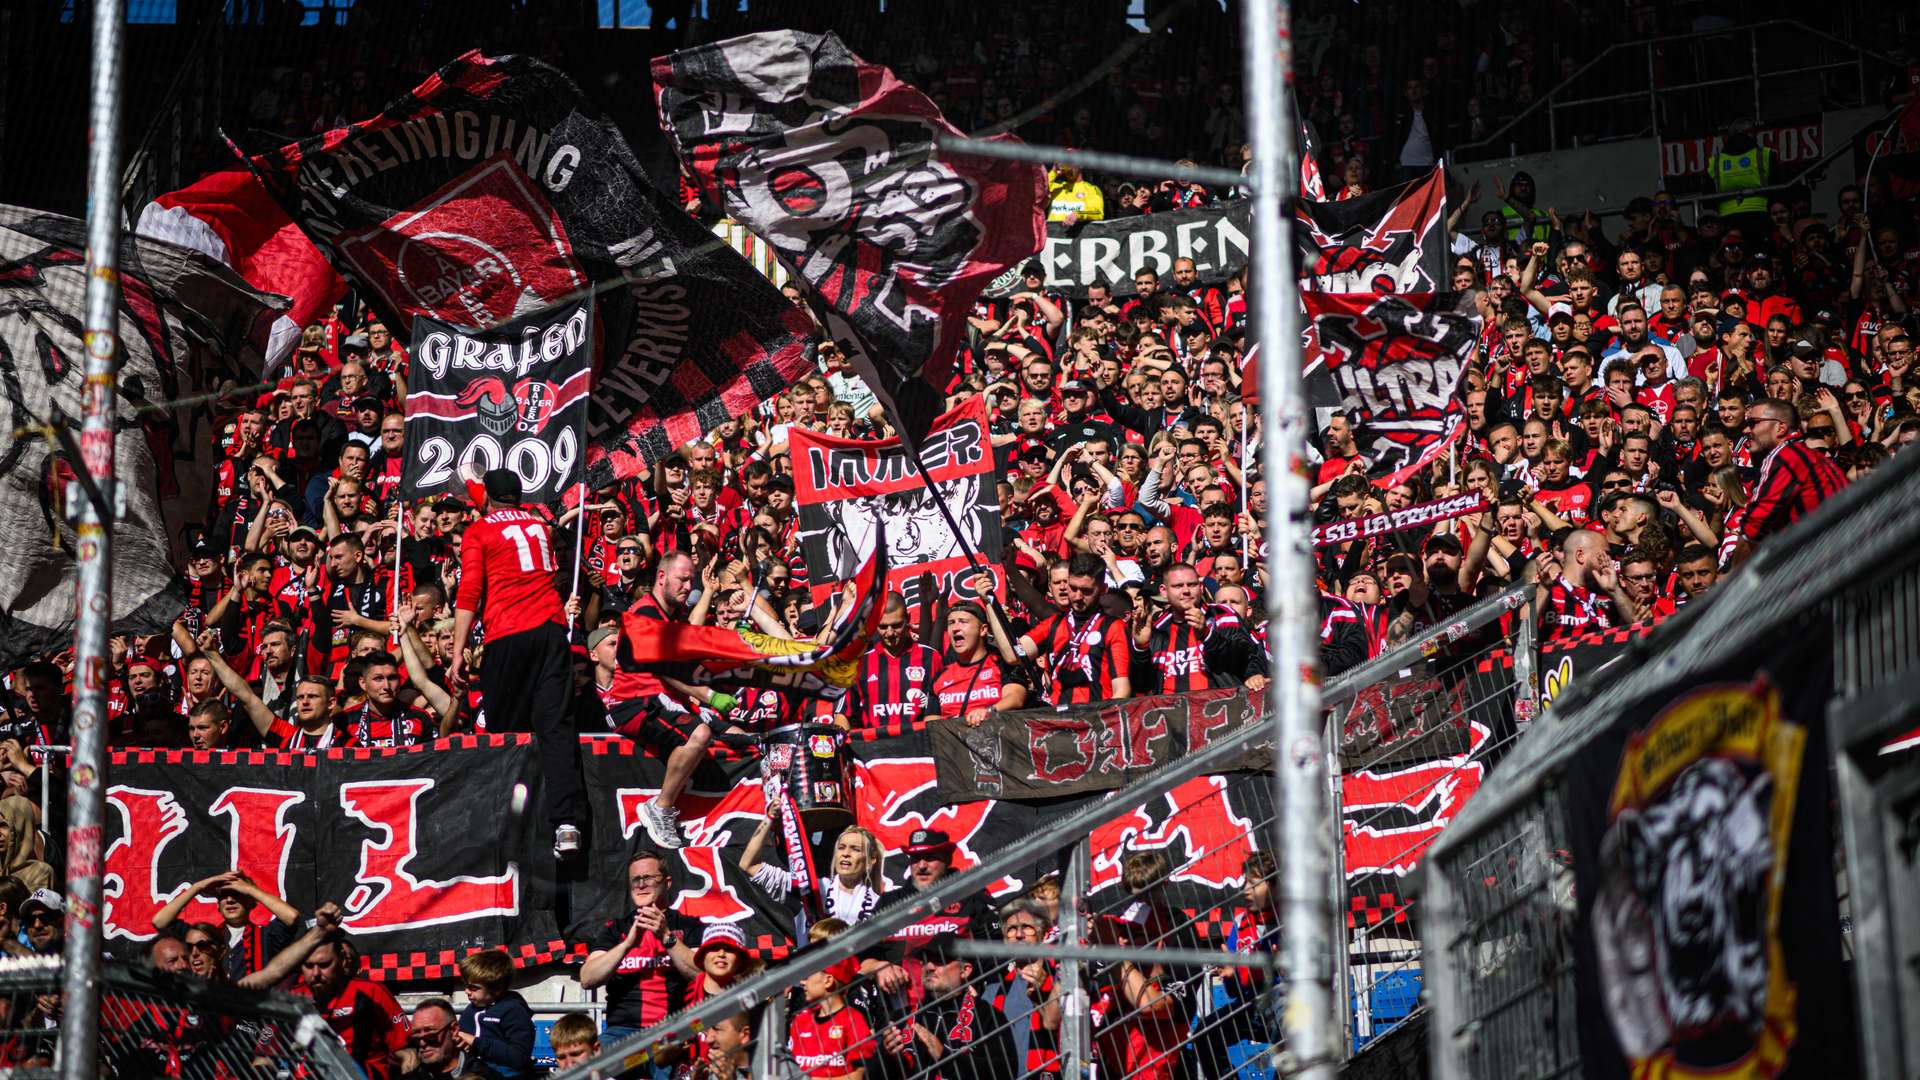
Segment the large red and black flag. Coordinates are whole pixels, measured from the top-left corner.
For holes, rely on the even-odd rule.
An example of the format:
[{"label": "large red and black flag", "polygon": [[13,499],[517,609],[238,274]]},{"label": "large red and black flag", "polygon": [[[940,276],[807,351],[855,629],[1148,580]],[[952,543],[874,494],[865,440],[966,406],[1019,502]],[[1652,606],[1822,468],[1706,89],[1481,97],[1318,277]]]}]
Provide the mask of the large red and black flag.
[{"label": "large red and black flag", "polygon": [[545,307],[589,295],[595,297],[602,352],[588,425],[592,444],[588,478],[596,487],[633,474],[679,445],[745,413],[811,370],[811,320],[648,180],[623,138],[562,73],[528,56],[487,57],[472,51],[456,59],[377,116],[256,156],[252,167],[292,218],[403,334],[419,315],[466,330],[486,330]]},{"label": "large red and black flag", "polygon": [[1295,239],[1299,254],[1298,274],[1303,289],[1331,293],[1434,293],[1448,290],[1444,170],[1437,166],[1427,177],[1345,200],[1329,202],[1296,201]]},{"label": "large red and black flag", "polygon": [[[9,539],[0,552],[0,670],[73,643],[77,541],[65,523],[65,499],[79,464],[38,437],[18,433],[42,424],[77,428],[85,406],[86,225],[74,219],[0,205],[0,431],[15,433],[0,441],[0,533]],[[180,613],[187,597],[171,562],[162,502],[175,484],[167,440],[134,417],[131,409],[176,399],[216,373],[203,370],[211,359],[234,365],[234,375],[257,378],[272,325],[287,301],[252,289],[232,271],[201,254],[161,241],[124,235],[119,249],[119,426],[114,436],[115,477],[126,506],[114,529],[112,622],[116,633],[162,632]]]},{"label": "large red and black flag", "polygon": [[778,31],[748,35],[659,57],[652,66],[662,124],[702,194],[772,244],[824,302],[830,334],[851,339],[856,367],[894,411],[906,442],[915,446],[945,405],[940,389],[966,329],[965,315],[983,288],[1008,266],[1040,250],[1045,240],[1045,174],[1037,165],[950,156],[939,149],[937,139],[959,134],[926,96],[884,67],[861,60],[834,35]]},{"label": "large red and black flag", "polygon": [[1362,455],[1371,462],[1370,473],[1396,481],[1435,458],[1459,433],[1465,414],[1459,392],[1462,375],[1479,339],[1480,318],[1441,309],[1435,295],[1335,294],[1303,292],[1313,345],[1341,398],[1341,408],[1355,424]]}]

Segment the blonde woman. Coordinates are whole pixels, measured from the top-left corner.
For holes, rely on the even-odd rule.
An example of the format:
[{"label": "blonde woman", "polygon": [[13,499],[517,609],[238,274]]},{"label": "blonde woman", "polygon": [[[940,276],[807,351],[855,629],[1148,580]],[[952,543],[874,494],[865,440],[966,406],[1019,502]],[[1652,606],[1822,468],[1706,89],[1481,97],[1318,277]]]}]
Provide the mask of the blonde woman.
[{"label": "blonde woman", "polygon": [[[853,924],[866,919],[878,905],[882,891],[883,848],[874,834],[860,826],[849,826],[836,838],[825,872],[817,884],[826,914]],[[789,869],[761,861],[758,857],[779,826],[780,808],[776,803],[748,841],[738,865],[774,900],[784,902],[793,890],[795,878]],[[804,905],[796,923],[797,932],[805,933],[807,920]]]}]

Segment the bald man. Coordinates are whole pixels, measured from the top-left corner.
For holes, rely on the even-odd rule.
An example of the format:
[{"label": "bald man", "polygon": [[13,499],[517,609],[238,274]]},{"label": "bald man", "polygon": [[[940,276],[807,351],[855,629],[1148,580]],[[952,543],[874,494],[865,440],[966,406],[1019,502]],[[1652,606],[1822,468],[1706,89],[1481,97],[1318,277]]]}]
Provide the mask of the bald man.
[{"label": "bald man", "polygon": [[1543,642],[1607,630],[1630,621],[1637,609],[1623,589],[1605,538],[1595,532],[1579,528],[1566,535],[1559,549],[1559,573],[1551,578],[1537,598],[1539,617],[1539,640]]}]

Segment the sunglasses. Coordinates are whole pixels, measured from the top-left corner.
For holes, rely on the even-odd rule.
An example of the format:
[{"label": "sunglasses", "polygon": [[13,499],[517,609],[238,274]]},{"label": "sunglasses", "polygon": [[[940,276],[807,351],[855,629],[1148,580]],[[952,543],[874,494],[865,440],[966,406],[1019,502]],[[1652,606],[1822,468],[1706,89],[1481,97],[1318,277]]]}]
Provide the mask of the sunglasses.
[{"label": "sunglasses", "polygon": [[1607,481],[1602,483],[1602,490],[1619,490],[1630,489],[1633,482],[1625,480],[1618,481]]}]

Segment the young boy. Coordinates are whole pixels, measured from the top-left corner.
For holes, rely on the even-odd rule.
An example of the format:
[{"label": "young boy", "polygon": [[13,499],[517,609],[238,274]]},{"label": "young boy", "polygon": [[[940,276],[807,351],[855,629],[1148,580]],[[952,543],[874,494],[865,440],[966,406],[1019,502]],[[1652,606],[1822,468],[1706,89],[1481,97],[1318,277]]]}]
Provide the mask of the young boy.
[{"label": "young boy", "polygon": [[534,1030],[532,1012],[521,994],[508,988],[513,966],[505,950],[493,949],[473,953],[458,961],[469,1003],[459,1016],[457,1042],[474,1071],[493,1080],[521,1080],[530,1075]]},{"label": "young boy", "polygon": [[790,1024],[789,1049],[795,1061],[805,1074],[818,1080],[866,1080],[865,1062],[875,1053],[876,1041],[865,1015],[847,1005],[845,991],[858,975],[859,963],[855,957],[847,957],[807,977],[801,984],[809,1007],[794,1016]]},{"label": "young boy", "polygon": [[549,1038],[556,1060],[555,1071],[583,1064],[601,1054],[601,1045],[592,1019],[585,1014],[571,1013],[560,1017],[550,1030]]}]

